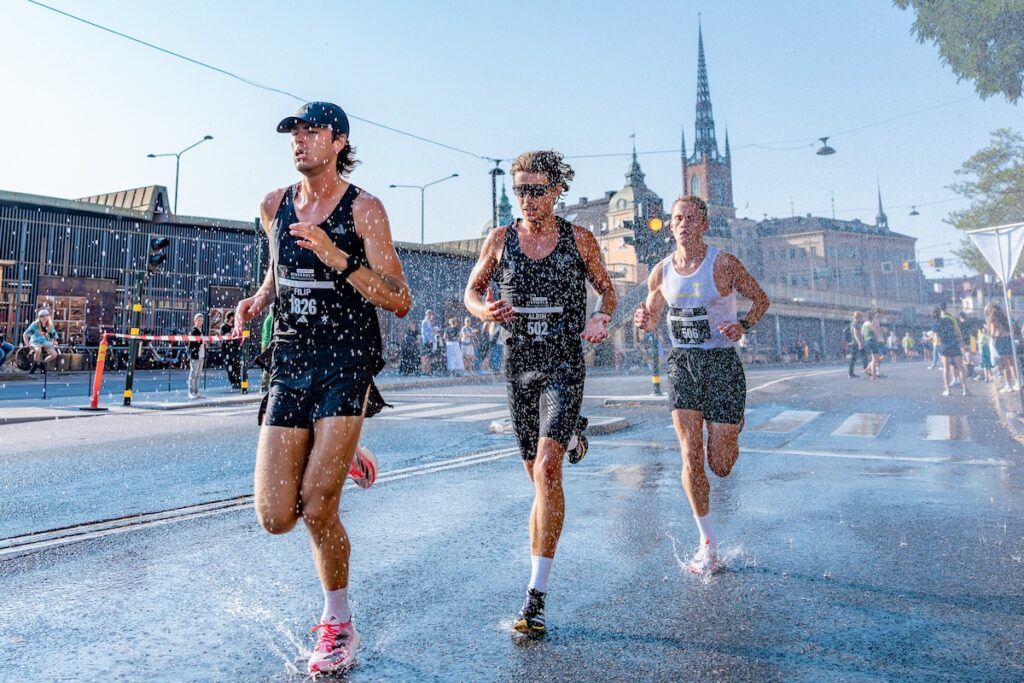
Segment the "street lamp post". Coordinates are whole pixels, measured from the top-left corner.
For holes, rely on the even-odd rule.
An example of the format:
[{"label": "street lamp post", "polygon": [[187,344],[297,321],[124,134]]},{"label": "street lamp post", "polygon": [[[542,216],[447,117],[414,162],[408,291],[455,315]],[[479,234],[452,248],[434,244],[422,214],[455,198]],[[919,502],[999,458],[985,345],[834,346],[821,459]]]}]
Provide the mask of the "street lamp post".
[{"label": "street lamp post", "polygon": [[458,172],[442,178],[422,185],[394,184],[390,184],[389,188],[408,188],[421,190],[421,244],[425,244],[425,189],[429,187],[459,176]]},{"label": "street lamp post", "polygon": [[180,170],[180,157],[186,152],[196,147],[206,141],[214,139],[211,135],[205,135],[203,138],[182,150],[175,153],[146,154],[148,158],[155,158],[172,156],[176,157],[175,183],[174,188],[174,202],[173,211],[177,215],[178,193],[178,189]]}]

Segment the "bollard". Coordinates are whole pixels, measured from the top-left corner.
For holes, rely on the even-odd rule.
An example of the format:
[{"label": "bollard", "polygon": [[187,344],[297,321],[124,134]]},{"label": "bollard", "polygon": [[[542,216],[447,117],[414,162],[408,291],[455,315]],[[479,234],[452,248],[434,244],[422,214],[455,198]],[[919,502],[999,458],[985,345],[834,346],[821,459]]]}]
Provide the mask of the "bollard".
[{"label": "bollard", "polygon": [[90,405],[86,407],[82,407],[81,410],[105,411],[108,408],[102,408],[98,406],[99,398],[99,393],[101,388],[103,371],[107,352],[107,334],[102,334],[101,341],[98,350]]},{"label": "bollard", "polygon": [[247,353],[248,341],[250,337],[250,331],[246,328],[242,333],[242,340],[240,344],[240,385],[242,394],[247,394],[249,384],[248,380]]},{"label": "bollard", "polygon": [[658,396],[662,395],[660,381],[660,366],[657,339],[657,335],[651,335],[650,342],[650,352],[652,360],[652,375],[653,395]]}]

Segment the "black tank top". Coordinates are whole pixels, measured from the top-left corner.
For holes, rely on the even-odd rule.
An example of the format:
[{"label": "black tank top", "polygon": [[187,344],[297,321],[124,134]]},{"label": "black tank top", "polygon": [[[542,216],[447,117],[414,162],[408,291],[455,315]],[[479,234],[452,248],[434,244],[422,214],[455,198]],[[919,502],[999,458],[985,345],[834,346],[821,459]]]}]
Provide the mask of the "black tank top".
[{"label": "black tank top", "polygon": [[586,324],[586,267],[575,243],[572,224],[557,216],[558,238],[554,251],[542,259],[529,258],[523,253],[515,223],[507,228],[502,254],[493,277],[501,288],[501,297],[512,305],[516,314],[512,321],[502,325],[503,337],[511,353],[536,354],[537,360],[573,358],[582,352],[581,336]]},{"label": "black tank top", "polygon": [[[330,349],[341,365],[350,365],[353,361],[370,365],[375,373],[383,366],[381,350],[381,334],[375,306],[368,301],[335,270],[324,265],[314,253],[297,245],[297,239],[289,234],[289,225],[299,222],[294,205],[295,186],[291,186],[286,191],[276,214],[269,243],[277,296],[273,337],[273,342],[289,344],[306,343],[321,349]],[[364,266],[368,265],[363,240],[356,233],[352,206],[361,189],[350,184],[330,216],[319,225],[329,235],[336,246],[348,254],[350,259]]]}]

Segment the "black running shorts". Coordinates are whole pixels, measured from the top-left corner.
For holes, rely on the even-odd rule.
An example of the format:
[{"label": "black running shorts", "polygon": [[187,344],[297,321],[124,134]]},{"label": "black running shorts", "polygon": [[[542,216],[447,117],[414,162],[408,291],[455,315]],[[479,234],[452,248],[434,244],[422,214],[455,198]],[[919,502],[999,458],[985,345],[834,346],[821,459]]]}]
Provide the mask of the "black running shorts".
[{"label": "black running shorts", "polygon": [[726,424],[740,424],[744,414],[746,391],[745,373],[738,355],[734,348],[697,349],[674,349],[669,358],[669,395],[673,410],[689,410],[701,412],[707,422]]},{"label": "black running shorts", "polygon": [[506,367],[507,389],[512,422],[523,460],[533,460],[537,457],[538,442],[541,437],[550,438],[566,448],[575,431],[582,405],[585,375],[585,368],[582,355],[571,359],[538,359],[536,352],[531,359],[516,359],[517,354],[510,353]]},{"label": "black running shorts", "polygon": [[263,400],[258,417],[260,425],[311,429],[316,420],[327,417],[354,416],[362,415],[364,401],[369,393],[365,416],[370,417],[379,413],[386,404],[373,381],[372,369],[366,364],[339,365],[336,359],[338,355],[329,348],[312,349],[308,346],[274,344],[270,362],[270,381],[268,393]]}]

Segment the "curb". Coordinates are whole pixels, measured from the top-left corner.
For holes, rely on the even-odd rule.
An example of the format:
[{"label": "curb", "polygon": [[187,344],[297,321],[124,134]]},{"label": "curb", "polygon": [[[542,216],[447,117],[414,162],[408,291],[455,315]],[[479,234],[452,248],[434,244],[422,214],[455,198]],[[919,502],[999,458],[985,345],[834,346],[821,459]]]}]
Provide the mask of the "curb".
[{"label": "curb", "polygon": [[652,394],[646,395],[626,396],[606,398],[603,405],[608,406],[634,406],[646,404],[656,404],[665,403],[669,400],[667,394],[656,395]]}]

